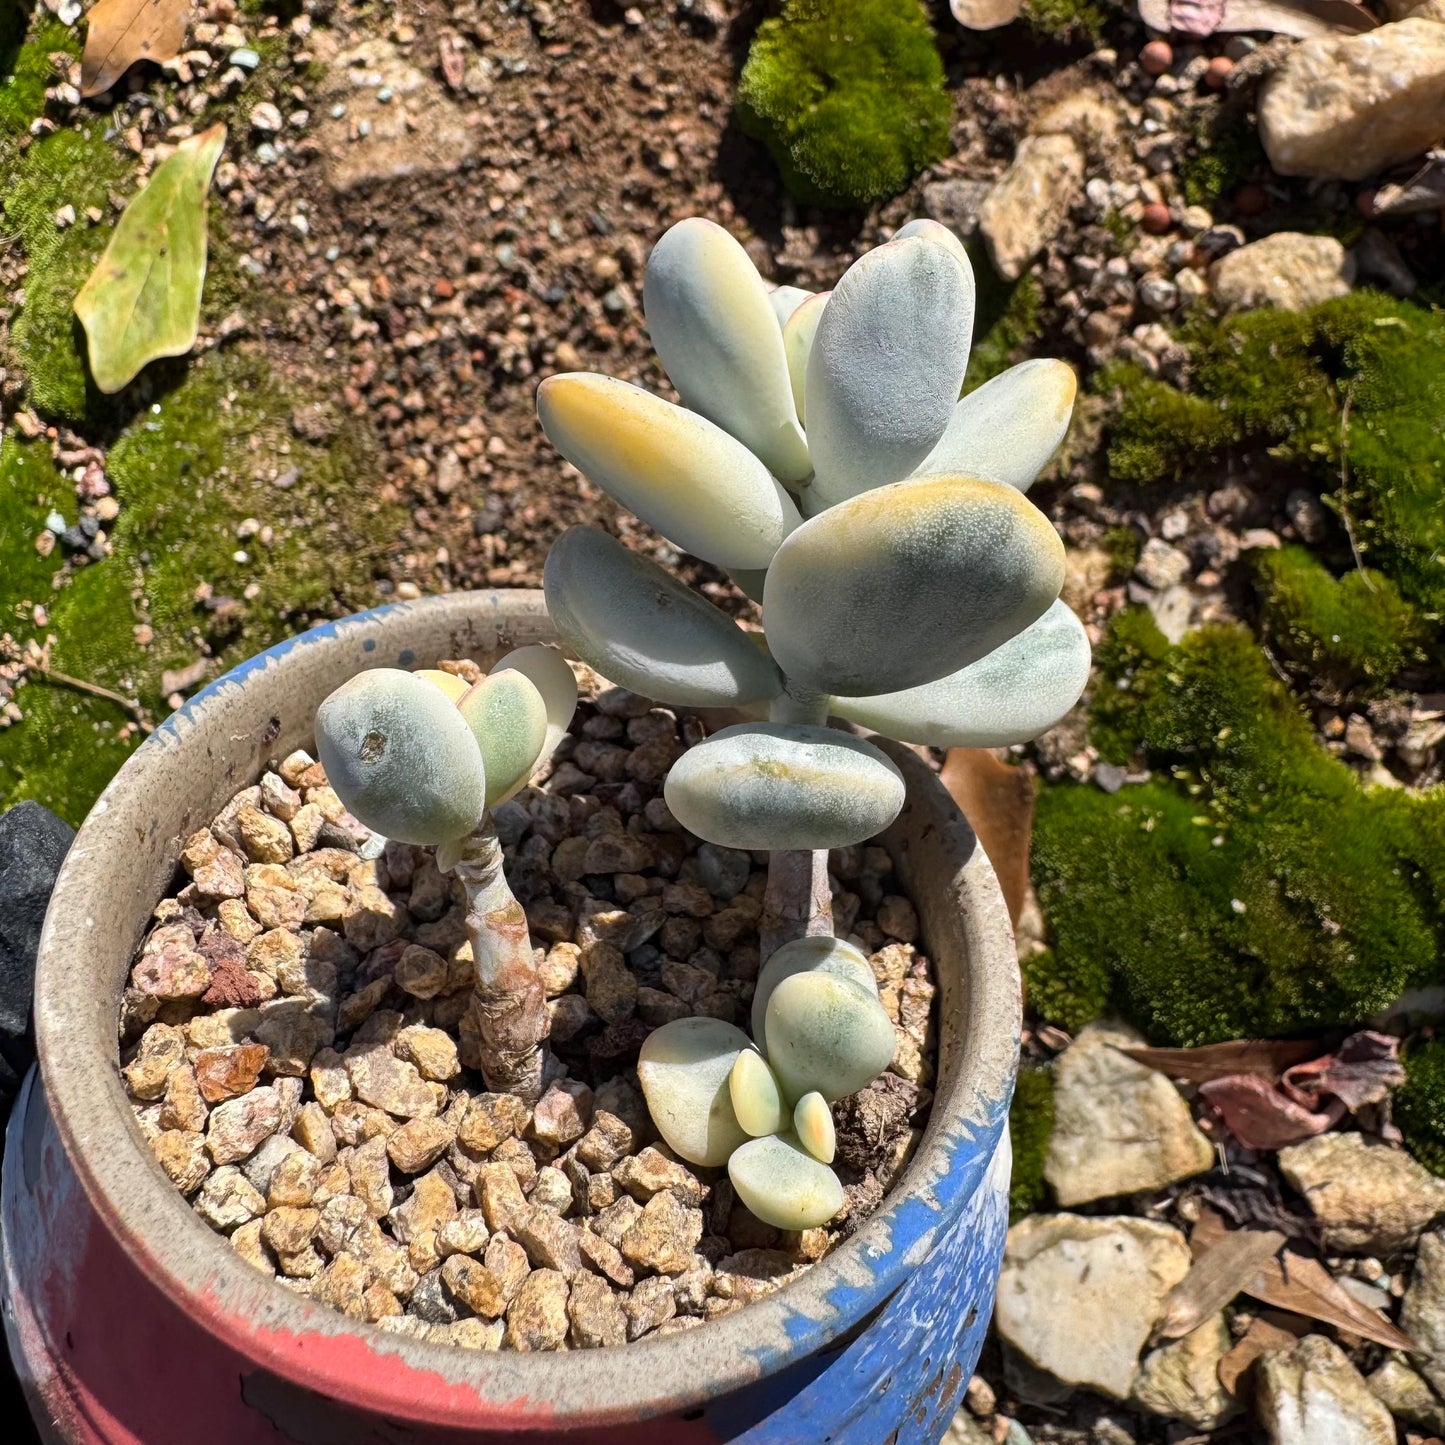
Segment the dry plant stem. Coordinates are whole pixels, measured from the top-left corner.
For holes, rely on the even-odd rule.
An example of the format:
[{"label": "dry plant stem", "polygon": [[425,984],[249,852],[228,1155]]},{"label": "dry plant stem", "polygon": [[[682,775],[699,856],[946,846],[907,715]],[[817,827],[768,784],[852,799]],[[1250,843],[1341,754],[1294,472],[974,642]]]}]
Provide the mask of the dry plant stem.
[{"label": "dry plant stem", "polygon": [[[804,936],[832,936],[834,931],[827,851],[776,850],[770,854],[760,929],[760,958],[764,963],[782,944]],[[789,682],[769,710],[772,722],[826,725],[828,696]]]},{"label": "dry plant stem", "polygon": [[542,981],[537,971],[525,913],[508,886],[503,869],[503,853],[489,816],[461,845],[461,855],[453,870],[463,883],[468,897],[467,929],[476,965],[476,981],[472,1007],[479,1040],[481,1068],[489,1091],[511,1093],[531,1103],[541,1097],[550,1020]]}]

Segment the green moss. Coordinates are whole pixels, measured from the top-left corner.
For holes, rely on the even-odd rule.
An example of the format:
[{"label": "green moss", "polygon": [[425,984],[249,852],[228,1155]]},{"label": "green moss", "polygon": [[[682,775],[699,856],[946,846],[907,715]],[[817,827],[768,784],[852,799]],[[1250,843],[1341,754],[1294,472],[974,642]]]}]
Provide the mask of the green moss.
[{"label": "green moss", "polygon": [[[180,382],[128,425],[109,450],[108,473],[122,506],[112,536],[112,556],[65,573],[66,585],[42,597],[49,609],[48,629],[19,627],[53,575],[27,561],[23,573],[0,573],[0,599],[6,626],[18,635],[53,633],[54,668],[134,697],[162,716],[161,672],[210,652],[218,670],[325,616],[367,604],[398,519],[394,508],[359,498],[354,479],[364,471],[355,441],[324,448],[299,441],[290,434],[289,417],[298,397],[275,384],[257,358],[226,351],[193,360]],[[76,823],[138,738],[122,734],[128,715],[116,705],[35,678],[16,693],[25,721],[0,732],[0,805],[33,796]],[[43,448],[8,445],[0,457],[0,515],[5,516],[4,555],[34,558],[33,540],[52,505],[74,520],[74,491],[51,470]],[[144,621],[156,634],[149,648],[138,645],[133,629]],[[237,525],[248,518],[267,534],[238,538]],[[298,475],[282,489],[273,480],[294,468]]]},{"label": "green moss", "polygon": [[984,262],[974,266],[979,288],[976,336],[971,352],[963,390],[966,394],[1022,358],[1022,354],[1038,337],[1042,292],[1037,279],[1026,276],[1006,290],[994,277],[991,266]]},{"label": "green moss", "polygon": [[1378,572],[1351,570],[1338,580],[1303,547],[1286,547],[1277,551],[1263,550],[1257,555],[1256,578],[1265,637],[1280,656],[1307,674],[1317,689],[1365,696],[1377,693],[1405,667],[1423,661],[1428,630],[1414,607],[1401,596],[1393,581]]},{"label": "green moss", "polygon": [[1054,1120],[1052,1074],[1048,1067],[1020,1068],[1009,1112],[1009,1129],[1013,1155],[1013,1164],[1010,1191],[1010,1224],[1039,1208],[1047,1201],[1043,1169]]},{"label": "green moss", "polygon": [[1299,313],[1268,309],[1220,321],[1197,318],[1182,330],[1192,356],[1192,389],[1188,395],[1126,364],[1109,368],[1100,383],[1118,402],[1108,453],[1111,474],[1117,481],[1139,483],[1202,472],[1213,476],[1230,449],[1267,450],[1287,478],[1305,477],[1337,511],[1343,503],[1365,562],[1390,578],[1432,625],[1445,615],[1445,316],[1364,290]]},{"label": "green moss", "polygon": [[1025,0],[1023,16],[1030,28],[1042,35],[1059,39],[1087,39],[1097,41],[1102,37],[1109,18],[1107,7],[1092,0]]},{"label": "green moss", "polygon": [[1324,750],[1244,629],[1208,626],[1170,648],[1141,608],[1124,615],[1099,650],[1093,739],[1107,760],[1143,759],[1155,772],[1154,781],[1109,795],[1088,786],[1047,788],[1039,799],[1033,846],[1035,880],[1055,946],[1027,966],[1034,1007],[1072,1028],[1112,1008],[1135,1022],[1157,1041],[1190,1045],[1239,1036],[1279,1036],[1302,1028],[1356,1023],[1393,1001],[1403,989],[1439,978],[1445,931],[1445,861],[1435,855],[1445,837],[1445,789],[1421,795],[1361,787],[1352,771]]},{"label": "green moss", "polygon": [[756,33],[738,86],[737,115],[743,130],[767,144],[790,191],[801,201],[830,207],[859,208],[902,191],[922,169],[947,153],[952,108],[932,30],[920,0],[784,0],[782,15],[764,20]]},{"label": "green moss", "polygon": [[1213,113],[1201,112],[1179,167],[1179,176],[1187,203],[1214,210],[1266,164],[1266,158],[1255,127],[1247,115],[1228,108]]},{"label": "green moss", "polygon": [[1410,1050],[1403,1059],[1407,1080],[1394,1094],[1392,1117],[1404,1136],[1406,1145],[1419,1161],[1436,1174],[1445,1175],[1445,1040],[1436,1039],[1421,1044]]},{"label": "green moss", "polygon": [[6,138],[20,135],[28,131],[31,122],[43,113],[46,87],[53,82],[53,70],[49,57],[55,52],[80,53],[77,32],[46,13],[35,24],[33,37],[26,39],[30,21],[29,6],[14,5],[12,0],[0,20],[0,147]]},{"label": "green moss", "polygon": [[1100,539],[1100,545],[1110,558],[1111,574],[1113,579],[1125,579],[1132,573],[1140,557],[1143,539],[1135,527],[1119,526],[1107,530]]}]

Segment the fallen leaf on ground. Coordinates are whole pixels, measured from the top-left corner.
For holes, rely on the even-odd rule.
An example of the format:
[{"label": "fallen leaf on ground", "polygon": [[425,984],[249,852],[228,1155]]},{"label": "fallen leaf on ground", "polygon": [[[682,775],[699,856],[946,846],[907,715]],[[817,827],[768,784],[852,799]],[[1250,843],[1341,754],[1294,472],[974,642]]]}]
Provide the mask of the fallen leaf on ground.
[{"label": "fallen leaf on ground", "polygon": [[87,14],[87,31],[81,62],[82,95],[88,97],[107,92],[132,64],[145,59],[158,63],[174,59],[182,49],[189,20],[190,0],[98,0]]},{"label": "fallen leaf on ground", "polygon": [[1445,208],[1445,151],[1436,150],[1427,154],[1424,165],[1407,181],[1382,185],[1376,193],[1373,207],[1375,214],[1407,214]]},{"label": "fallen leaf on ground", "polygon": [[1140,0],[1139,12],[1146,25],[1162,32],[1176,31],[1199,36],[1220,32],[1264,31],[1302,39],[1328,35],[1357,33],[1377,27],[1378,21],[1354,0]]},{"label": "fallen leaf on ground", "polygon": [[1273,1307],[1323,1322],[1389,1348],[1421,1354],[1426,1352],[1381,1314],[1355,1299],[1337,1283],[1320,1261],[1289,1247],[1261,1267],[1257,1275],[1246,1286],[1244,1292]]},{"label": "fallen leaf on ground", "polygon": [[1253,1074],[1276,1082],[1288,1068],[1324,1053],[1323,1044],[1306,1040],[1235,1040],[1194,1048],[1166,1048],[1132,1047],[1122,1049],[1128,1056],[1173,1078],[1199,1083],[1234,1075]]},{"label": "fallen leaf on ground", "polygon": [[1217,1368],[1217,1375],[1223,1388],[1236,1399],[1252,1394],[1244,1378],[1255,1362],[1264,1355],[1282,1352],[1292,1349],[1301,1336],[1286,1327],[1260,1316],[1254,1319],[1243,1337],[1221,1359]]},{"label": "fallen leaf on ground", "polygon": [[98,388],[107,395],[121,390],[152,359],[186,354],[196,341],[207,254],[207,192],[226,137],[225,125],[220,125],[180,143],[173,155],[163,162],[125,210],[100,261],[75,300],[74,309],[87,334],[90,369]]},{"label": "fallen leaf on ground", "polygon": [[989,30],[1009,23],[1018,17],[1022,9],[1022,0],[950,0],[950,6],[955,19],[966,28],[973,30]]},{"label": "fallen leaf on ground", "polygon": [[1191,1248],[1196,1256],[1226,1229],[1225,1217],[1237,1228],[1275,1229],[1292,1237],[1314,1238],[1318,1232],[1318,1221],[1293,1211],[1284,1201],[1280,1179],[1276,1171],[1255,1171],[1235,1161],[1227,1175],[1216,1173],[1190,1183],[1187,1193],[1203,1207],[1190,1237]]},{"label": "fallen leaf on ground", "polygon": [[1337,1098],[1351,1113],[1368,1104],[1379,1103],[1389,1097],[1391,1090],[1406,1082],[1405,1070],[1399,1061],[1399,1040],[1386,1034],[1365,1030],[1351,1035],[1333,1053],[1288,1069],[1282,1077],[1281,1087],[1297,1104],[1313,1109],[1321,1107],[1322,1101],[1329,1097]]},{"label": "fallen leaf on ground", "polygon": [[1284,1148],[1324,1132],[1339,1122],[1347,1112],[1342,1102],[1331,1100],[1318,1112],[1312,1112],[1257,1075],[1234,1075],[1200,1084],[1199,1094],[1218,1114],[1233,1136],[1247,1148],[1269,1150]]},{"label": "fallen leaf on ground", "polygon": [[1035,798],[1034,774],[1030,767],[1005,763],[989,749],[951,748],[948,752],[939,778],[973,828],[998,877],[1011,920],[1016,926],[1023,910],[1030,886],[1029,857]]},{"label": "fallen leaf on ground", "polygon": [[1166,1296],[1154,1333],[1156,1338],[1163,1340],[1182,1338],[1216,1314],[1236,1297],[1255,1276],[1262,1265],[1278,1252],[1288,1238],[1283,1232],[1271,1230],[1239,1229],[1225,1232],[1198,1254],[1188,1274]]}]

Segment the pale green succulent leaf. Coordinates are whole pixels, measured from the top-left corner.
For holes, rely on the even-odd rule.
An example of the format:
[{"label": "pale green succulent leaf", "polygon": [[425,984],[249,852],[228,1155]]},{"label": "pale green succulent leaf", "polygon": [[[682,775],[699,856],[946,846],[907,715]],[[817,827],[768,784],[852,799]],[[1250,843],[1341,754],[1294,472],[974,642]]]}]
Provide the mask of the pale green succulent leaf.
[{"label": "pale green succulent leaf", "polygon": [[798,1100],[793,1112],[793,1127],[799,1141],[810,1154],[824,1164],[832,1164],[836,1151],[836,1133],[830,1106],[821,1093],[813,1090]]},{"label": "pale green succulent leaf", "polygon": [[791,1132],[748,1141],[728,1159],[728,1175],[740,1200],[758,1219],[779,1229],[798,1230],[820,1227],[838,1214],[845,1204],[844,1188],[833,1170],[810,1155]]},{"label": "pale green succulent leaf", "polygon": [[777,695],[783,682],[776,666],[730,618],[656,564],[635,554],[596,528],[573,527],[554,542],[544,569],[544,589],[549,612],[563,642],[610,681],[668,704],[729,707],[764,701]]},{"label": "pale green succulent leaf", "polygon": [[752,1048],[739,1053],[731,1071],[729,1083],[730,1095],[735,1115],[740,1125],[750,1137],[759,1137],[778,1132],[787,1127],[790,1117],[783,1100],[780,1086],[761,1054]]},{"label": "pale green succulent leaf", "polygon": [[921,686],[973,663],[1039,618],[1059,595],[1064,575],[1064,546],[1049,520],[1016,489],[974,478],[943,476],[912,480],[865,492],[809,519],[786,540],[769,569],[764,590],[764,614],[770,651],[789,678],[834,696],[867,696]]},{"label": "pale green succulent leaf", "polygon": [[503,656],[490,670],[494,674],[510,669],[520,672],[529,678],[542,696],[547,716],[547,730],[543,756],[550,756],[571,724],[578,698],[576,678],[566,660],[556,648],[538,644],[515,649]]},{"label": "pale green succulent leaf", "polygon": [[904,802],[904,782],[895,764],[873,745],[835,729],[794,724],[746,723],[726,728],[684,754],[672,768],[664,784],[665,800],[675,817],[698,836],[717,845],[743,849],[816,849],[848,846],[875,835],[893,821]]},{"label": "pale green succulent leaf", "polygon": [[843,717],[902,742],[939,747],[999,748],[1029,741],[1048,731],[1072,709],[1089,681],[1091,648],[1083,625],[1064,601],[1057,600],[1032,624],[972,664],[931,683],[903,691],[867,697],[835,698],[831,708]]},{"label": "pale green succulent leaf", "polygon": [[994,377],[958,402],[939,442],[919,466],[914,475],[948,473],[968,475],[1005,484],[1027,492],[1067,433],[1077,387],[1073,369],[1061,361],[1041,358],[1023,362]]},{"label": "pale green succulent leaf", "polygon": [[566,373],[545,379],[537,393],[538,416],[549,441],[579,470],[682,549],[725,568],[765,568],[782,540],[801,521],[794,502],[765,466],[747,447],[706,418],[614,378],[588,373]]},{"label": "pale green succulent leaf", "polygon": [[917,218],[905,224],[894,235],[893,239],[905,239],[916,236],[941,246],[957,259],[972,281],[974,281],[972,261],[964,244],[949,226],[929,218]]},{"label": "pale green succulent leaf", "polygon": [[850,979],[816,970],[796,974],[778,983],[767,1006],[768,1061],[790,1102],[816,1090],[831,1102],[857,1092],[888,1068],[897,1048],[895,1028],[877,996]]},{"label": "pale green succulent leaf", "polygon": [[153,359],[187,354],[196,342],[207,257],[207,195],[226,136],[226,126],[220,124],[181,142],[124,210],[101,260],[74,300],[74,310],[86,332],[89,367],[99,391],[110,394],[120,391]]},{"label": "pale green succulent leaf", "polygon": [[768,298],[779,326],[783,327],[798,307],[814,293],[807,290],[789,285],[776,285],[768,294]]},{"label": "pale green succulent leaf", "polygon": [[469,690],[470,684],[457,675],[438,669],[417,669],[413,675],[439,688],[450,701],[457,703]]},{"label": "pale green succulent leaf", "polygon": [[737,1119],[731,1099],[730,1076],[739,1054],[753,1051],[745,1032],[721,1020],[700,1016],[670,1021],[651,1032],[642,1044],[637,1065],[638,1078],[654,1124],[672,1151],[696,1165],[721,1166],[749,1137]]},{"label": "pale green succulent leaf", "polygon": [[783,340],[793,397],[799,418],[805,425],[806,381],[808,362],[818,327],[832,292],[822,292],[811,296],[794,311],[783,326]]},{"label": "pale green succulent leaf", "polygon": [[867,956],[853,944],[830,935],[792,939],[775,950],[762,966],[756,981],[751,1013],[751,1027],[754,1039],[766,1055],[766,1010],[774,989],[785,979],[802,972],[821,971],[849,979],[877,995],[877,983]]},{"label": "pale green succulent leaf", "polygon": [[525,786],[545,752],[548,722],[546,706],[539,689],[520,670],[507,669],[482,678],[455,704],[476,739],[482,755],[486,777],[486,801],[489,809],[508,799]]},{"label": "pale green succulent leaf", "polygon": [[857,494],[908,477],[941,438],[960,392],[968,360],[974,312],[974,278],[944,246],[917,235],[889,242],[863,255],[842,277],[823,312],[809,353],[805,383],[805,416],[814,469],[812,506],[833,505]]},{"label": "pale green succulent leaf", "polygon": [[329,695],[317,710],[315,725],[317,749],[329,782],[347,808],[368,827],[392,840],[419,845],[439,844],[468,835],[482,819],[486,806],[486,781],[482,752],[458,709],[437,686],[411,673],[395,669],[376,669],[360,673]]},{"label": "pale green succulent leaf", "polygon": [[745,250],[725,229],[710,220],[694,217],[678,222],[663,235],[649,256],[644,279],[644,311],[653,346],[685,406],[711,420],[758,456],[783,481],[800,481],[811,469],[807,446],[793,406],[778,318],[766,287]]}]

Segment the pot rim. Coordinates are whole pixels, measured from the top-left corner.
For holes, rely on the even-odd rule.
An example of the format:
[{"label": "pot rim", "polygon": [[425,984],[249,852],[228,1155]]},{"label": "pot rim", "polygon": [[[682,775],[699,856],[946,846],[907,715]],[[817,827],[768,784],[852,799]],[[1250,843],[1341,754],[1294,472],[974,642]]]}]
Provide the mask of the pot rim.
[{"label": "pot rim", "polygon": [[[389,662],[389,645],[406,667],[410,654],[468,634],[470,649],[514,645],[513,623],[533,641],[553,637],[538,591],[518,590],[445,595],[378,608],[310,629],[242,663],[198,693],[156,730],[124,764],[85,819],[59,875],[44,926],[37,966],[35,1012],[40,1067],[57,1130],[96,1213],[137,1266],[201,1326],[281,1378],[386,1416],[452,1428],[557,1429],[626,1422],[703,1405],[830,1347],[900,1287],[979,1186],[1005,1125],[1021,1020],[1021,997],[1011,929],[992,867],[932,771],[909,748],[879,740],[907,775],[909,810],[925,808],[920,835],[945,858],[969,966],[961,980],[957,1046],[938,1080],[929,1125],[903,1177],[863,1226],[796,1281],[741,1310],[673,1335],[592,1351],[479,1353],[380,1330],[288,1290],[248,1264],[208,1228],[160,1169],[137,1126],[120,1080],[115,1033],[117,998],[75,963],[90,949],[115,850],[157,843],[145,800],[188,748],[225,744],[249,689],[272,699],[281,685],[304,686],[303,672],[319,657],[338,675]],[[138,918],[127,959],[156,899],[138,898],[122,906]],[[927,946],[936,948],[927,905],[918,898]],[[162,839],[173,862],[179,841]]]}]

